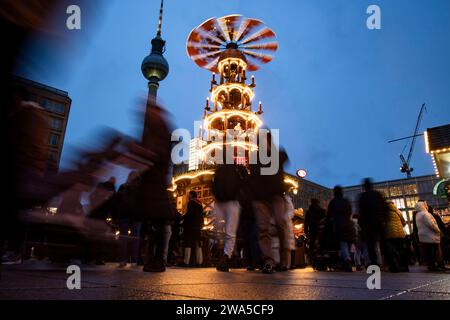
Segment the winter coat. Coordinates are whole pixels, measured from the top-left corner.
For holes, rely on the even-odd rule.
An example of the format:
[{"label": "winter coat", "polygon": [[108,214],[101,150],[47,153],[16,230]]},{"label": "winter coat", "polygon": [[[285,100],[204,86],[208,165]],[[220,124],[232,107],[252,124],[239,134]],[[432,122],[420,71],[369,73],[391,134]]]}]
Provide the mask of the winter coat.
[{"label": "winter coat", "polygon": [[314,237],[317,235],[321,221],[326,215],[325,209],[322,208],[318,205],[311,205],[305,214],[305,232],[308,237]]},{"label": "winter coat", "polygon": [[146,116],[148,123],[142,139],[142,146],[156,155],[151,160],[154,165],[141,175],[141,185],[137,197],[137,212],[138,220],[142,221],[157,220],[173,220],[175,217],[175,213],[170,203],[169,194],[167,190],[170,181],[169,176],[171,165],[171,133],[168,122],[164,114],[157,114],[153,111]]},{"label": "winter coat", "polygon": [[351,219],[351,214],[352,214],[350,202],[346,198],[334,197],[330,202],[328,207],[327,216],[333,223],[335,234],[336,240],[339,242],[343,241],[350,242],[355,242],[355,236],[353,223]]},{"label": "winter coat", "polygon": [[201,237],[201,230],[203,226],[203,207],[200,201],[196,199],[191,199],[188,203],[187,207],[187,211],[184,217],[183,226],[183,240],[186,242],[199,241]]},{"label": "winter coat", "polygon": [[113,214],[115,195],[115,187],[113,183],[109,181],[98,183],[95,189],[89,197],[90,203],[90,211],[87,217],[104,221],[108,216]]},{"label": "winter coat", "polygon": [[439,244],[441,235],[439,228],[434,218],[427,210],[423,202],[418,202],[416,206],[417,213],[416,218],[416,222],[418,233],[419,241],[422,243],[432,243]]},{"label": "winter coat", "polygon": [[238,200],[239,197],[242,180],[238,170],[241,170],[235,165],[219,165],[216,169],[212,184],[212,192],[218,202],[222,202],[233,201]]},{"label": "winter coat", "polygon": [[261,173],[263,168],[267,168],[271,166],[271,164],[266,165],[262,165],[258,160],[256,164],[250,164],[250,183],[252,191],[252,196],[255,201],[269,201],[275,197],[282,196],[286,190],[286,185],[284,182],[284,167],[288,160],[288,156],[284,150],[280,150],[279,155],[279,165],[278,170],[275,174],[271,175],[265,175]]},{"label": "winter coat", "polygon": [[397,209],[394,203],[388,203],[388,210],[385,223],[385,231],[384,235],[385,239],[391,239],[402,238],[402,239],[406,237],[406,234],[403,228],[406,224],[406,222],[403,217],[401,211]]},{"label": "winter coat", "polygon": [[137,178],[133,181],[125,183],[120,186],[115,198],[114,205],[114,218],[120,220],[124,219],[128,219],[133,220],[137,218],[137,197],[139,189],[141,183],[139,178]]},{"label": "winter coat", "polygon": [[383,230],[383,225],[386,219],[387,211],[387,204],[382,195],[378,192],[374,190],[369,190],[361,194],[359,200],[359,218],[358,222],[361,227],[362,231],[361,236],[363,240],[370,240],[379,239],[382,234]]},{"label": "winter coat", "polygon": [[435,213],[431,213],[431,214],[434,218],[435,219],[438,226],[441,232],[441,235],[444,237],[448,237],[450,236],[450,232],[447,228],[445,224],[442,220],[442,219],[439,215]]}]

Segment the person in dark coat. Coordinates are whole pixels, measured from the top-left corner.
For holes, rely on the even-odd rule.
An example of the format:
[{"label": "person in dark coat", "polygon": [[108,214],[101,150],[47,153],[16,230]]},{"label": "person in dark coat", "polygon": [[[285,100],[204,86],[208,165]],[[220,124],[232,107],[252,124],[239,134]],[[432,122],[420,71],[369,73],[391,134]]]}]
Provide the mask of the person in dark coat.
[{"label": "person in dark coat", "polygon": [[250,164],[250,178],[253,194],[253,203],[259,234],[259,245],[262,253],[264,264],[261,272],[268,274],[272,274],[275,270],[275,260],[272,251],[272,239],[270,231],[271,227],[271,218],[274,219],[280,244],[280,264],[277,269],[280,271],[287,271],[290,257],[290,246],[292,231],[289,227],[288,219],[286,219],[286,203],[284,197],[285,188],[284,177],[284,167],[288,160],[287,153],[282,149],[278,151],[268,138],[268,144],[271,150],[267,150],[271,153],[278,152],[278,170],[272,175],[262,173],[264,169],[274,164],[263,165],[259,158],[256,164]]},{"label": "person in dark coat", "polygon": [[172,221],[171,228],[171,235],[169,243],[168,252],[167,263],[169,266],[179,264],[179,258],[183,256],[182,249],[182,225],[181,227],[182,221],[182,213],[176,209],[176,203],[172,203],[173,210],[175,213],[175,217]]},{"label": "person in dark coat", "polygon": [[384,222],[386,218],[388,210],[387,204],[382,195],[377,191],[373,189],[373,185],[370,178],[366,178],[364,181],[364,191],[359,198],[359,217],[358,222],[361,228],[361,236],[362,240],[367,246],[370,259],[372,265],[381,265],[380,243],[382,235]]},{"label": "person in dark coat", "polygon": [[146,222],[149,229],[149,242],[147,256],[147,261],[143,269],[144,272],[164,272],[168,251],[168,246],[171,234],[171,222],[175,217],[175,213],[170,203],[169,196],[167,189],[170,181],[169,176],[171,165],[171,133],[168,116],[167,112],[153,101],[150,97],[148,103],[146,110],[144,131],[142,137],[142,146],[137,146],[133,149],[135,154],[141,154],[153,164],[141,174],[141,182],[139,190],[137,192],[137,204],[136,209],[137,221]]},{"label": "person in dark coat", "polygon": [[194,249],[196,258],[196,264],[200,266],[203,262],[202,248],[200,244],[201,238],[201,230],[203,226],[203,207],[202,203],[198,200],[196,191],[189,191],[189,201],[187,207],[187,211],[184,217],[183,226],[184,257],[184,265],[188,266],[190,261],[192,249]]},{"label": "person in dark coat", "polygon": [[[122,268],[126,266],[129,259],[132,267],[137,267],[139,251],[141,222],[136,221],[136,196],[140,183],[140,178],[137,171],[131,171],[128,176],[127,182],[120,186],[116,196],[115,205],[115,211],[116,213],[114,218],[118,221],[121,241],[120,246],[120,252],[119,256],[120,261],[119,268]],[[129,246],[132,251],[128,250]]]},{"label": "person in dark coat", "polygon": [[327,212],[320,206],[320,202],[317,198],[313,198],[310,205],[309,209],[305,212],[305,219],[304,223],[305,227],[305,234],[306,234],[309,246],[308,248],[310,260],[314,266],[313,256],[314,248],[316,242],[321,220],[325,218]]},{"label": "person in dark coat", "polygon": [[328,217],[333,223],[335,233],[336,241],[339,242],[341,260],[344,262],[344,270],[348,272],[352,272],[350,249],[352,243],[355,243],[354,225],[351,219],[352,211],[350,202],[343,197],[343,191],[341,186],[334,186],[334,198],[330,201],[327,212]]},{"label": "person in dark coat", "polygon": [[449,236],[450,238],[450,232],[447,228],[442,219],[434,210],[433,206],[428,206],[428,212],[432,215],[436,222],[441,232],[441,241],[437,251],[437,267],[442,270],[446,271],[450,270],[445,266],[445,259],[444,254],[446,246],[446,241],[447,243]]},{"label": "person in dark coat", "polygon": [[104,220],[112,213],[113,207],[113,200],[115,195],[116,189],[116,179],[113,175],[106,181],[98,183],[95,189],[89,197],[90,203],[90,211],[88,215],[89,218],[100,220]]},{"label": "person in dark coat", "polygon": [[229,266],[236,242],[236,236],[239,222],[240,208],[238,198],[242,182],[239,165],[231,164],[223,164],[217,166],[214,175],[212,185],[212,192],[215,198],[215,204],[214,209],[217,221],[225,220],[225,236],[224,251],[217,268],[218,271],[225,272],[229,272]]},{"label": "person in dark coat", "polygon": [[239,229],[238,234],[240,234],[239,238],[243,238],[243,250],[247,271],[253,271],[261,265],[261,252],[258,241],[258,229],[254,210],[252,205],[251,188],[247,174],[244,179],[239,197],[239,201],[241,208],[241,215],[239,223]]}]

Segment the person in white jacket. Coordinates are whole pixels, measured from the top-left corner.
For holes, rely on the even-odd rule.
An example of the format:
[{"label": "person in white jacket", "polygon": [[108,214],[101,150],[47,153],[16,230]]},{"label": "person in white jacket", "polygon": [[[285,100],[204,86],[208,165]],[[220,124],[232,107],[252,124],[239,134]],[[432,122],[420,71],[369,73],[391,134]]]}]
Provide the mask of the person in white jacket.
[{"label": "person in white jacket", "polygon": [[428,266],[428,271],[441,271],[437,266],[437,251],[440,244],[440,237],[441,239],[440,230],[433,216],[428,212],[428,207],[426,201],[420,201],[416,204],[416,208],[417,213],[416,218],[416,222],[419,240],[423,248]]}]

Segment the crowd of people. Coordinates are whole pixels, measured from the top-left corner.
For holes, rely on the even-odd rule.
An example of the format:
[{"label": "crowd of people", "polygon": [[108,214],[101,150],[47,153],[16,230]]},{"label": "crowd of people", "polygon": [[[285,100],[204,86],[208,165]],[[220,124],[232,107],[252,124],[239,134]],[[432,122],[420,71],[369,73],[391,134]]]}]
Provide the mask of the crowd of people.
[{"label": "crowd of people", "polygon": [[343,197],[343,192],[340,186],[334,187],[334,197],[330,202],[326,210],[321,207],[318,201],[313,199],[305,218],[305,229],[309,242],[309,257],[313,267],[318,270],[325,270],[334,269],[340,264],[345,271],[352,272],[354,264],[357,270],[362,270],[370,265],[384,267],[391,272],[409,272],[409,266],[418,262],[426,263],[429,271],[447,271],[445,264],[448,260],[448,245],[450,230],[446,227],[441,218],[425,201],[418,201],[414,212],[413,231],[410,236],[406,234],[405,229],[406,222],[401,212],[392,201],[386,201],[380,193],[374,189],[371,180],[367,178],[364,182],[364,192],[359,196],[357,212],[352,212],[352,207],[349,201]]},{"label": "crowd of people", "polygon": [[[409,236],[405,231],[406,222],[401,212],[392,201],[386,201],[380,193],[374,189],[370,178],[364,181],[364,192],[360,195],[356,212],[344,196],[341,186],[334,187],[334,196],[325,210],[318,199],[311,199],[311,204],[304,216],[304,229],[307,246],[307,261],[317,271],[340,270],[349,272],[362,271],[371,265],[377,265],[390,272],[409,272],[409,266],[419,262],[427,265],[429,271],[437,272],[447,271],[449,231],[439,215],[424,201],[418,201],[414,214],[413,231]],[[248,271],[259,269],[268,274],[278,271],[287,271],[294,266],[296,244],[292,222],[294,208],[286,192],[281,169],[279,175],[269,176],[259,175],[256,167],[248,170],[243,166],[233,165],[218,165],[211,185],[215,200],[212,209],[215,229],[223,234],[217,266],[217,271],[228,272],[234,264],[230,261],[237,256],[241,256]],[[204,254],[204,242],[209,240],[202,236],[205,214],[205,208],[195,191],[189,191],[186,213],[176,212],[173,204],[169,210],[175,211],[173,218],[164,218],[165,222],[148,223],[145,219],[139,218],[136,201],[141,178],[136,171],[131,171],[126,182],[115,191],[115,177],[98,184],[90,198],[93,205],[107,194],[103,207],[90,211],[90,218],[104,219],[110,215],[120,231],[118,251],[119,268],[125,268],[129,262],[133,268],[143,261],[142,252],[146,255],[150,249],[153,253],[145,258],[154,262],[144,267],[144,271],[164,271],[169,264],[183,267],[206,266]],[[156,237],[158,228],[163,228],[159,251],[155,251],[156,238],[150,246],[143,240]],[[278,238],[279,244],[274,252],[273,238]],[[281,151],[283,164],[288,157]]]},{"label": "crowd of people", "polygon": [[[272,273],[276,270],[287,271],[291,264],[291,252],[296,248],[292,223],[294,207],[286,196],[283,167],[288,158],[283,149],[280,153],[280,169],[276,175],[262,175],[259,164],[248,169],[243,166],[232,164],[223,164],[216,167],[211,187],[215,200],[213,206],[214,226],[223,236],[217,266],[217,271],[228,272],[232,264],[231,261],[237,250],[237,239],[239,235],[247,270],[261,269],[263,273]],[[164,237],[161,237],[159,252],[152,248],[146,251],[147,255],[153,249],[156,255],[153,260],[146,257],[154,263],[144,265],[144,271],[164,271],[168,263],[186,267],[203,265],[203,249],[201,232],[204,225],[205,208],[195,191],[190,191],[186,212],[182,214],[176,211],[174,202],[170,206],[158,208],[153,206],[149,210],[158,212],[162,216],[152,220],[139,215],[141,204],[138,200],[139,191],[142,187],[142,177],[133,170],[124,184],[114,194],[114,178],[99,184],[90,197],[92,204],[100,190],[107,190],[108,200],[94,210],[90,210],[90,217],[98,219],[106,219],[109,215],[119,227],[121,243],[119,253],[119,267],[123,268],[129,263],[133,266],[137,266],[140,259],[140,248],[144,243],[142,239],[154,238],[158,228],[164,228]],[[279,252],[272,251],[272,239],[275,235],[279,240]],[[163,201],[156,201],[169,203],[167,198]]]}]

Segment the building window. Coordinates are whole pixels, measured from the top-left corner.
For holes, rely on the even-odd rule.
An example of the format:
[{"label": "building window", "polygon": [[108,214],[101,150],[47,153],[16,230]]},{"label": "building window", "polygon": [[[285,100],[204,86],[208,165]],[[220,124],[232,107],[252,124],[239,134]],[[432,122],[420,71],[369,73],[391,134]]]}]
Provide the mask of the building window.
[{"label": "building window", "polygon": [[395,197],[402,196],[403,194],[403,192],[401,186],[394,186],[389,188],[390,194],[391,197]]},{"label": "building window", "polygon": [[58,145],[59,137],[59,136],[55,134],[52,134],[50,135],[49,144],[53,146],[57,146]]},{"label": "building window", "polygon": [[403,198],[394,198],[392,199],[391,199],[397,207],[399,209],[405,209],[405,202]]},{"label": "building window", "polygon": [[376,190],[382,194],[384,196],[382,197],[388,198],[389,196],[388,188],[377,188]]},{"label": "building window", "polygon": [[63,114],[65,113],[65,106],[63,104],[59,103],[55,103],[54,106],[54,110],[56,113]]},{"label": "building window", "polygon": [[406,197],[406,202],[407,208],[415,208],[415,206],[417,203],[419,199],[417,196],[413,196],[415,197]]},{"label": "building window", "polygon": [[48,110],[49,111],[61,114],[65,114],[65,106],[62,104],[54,101],[48,100],[44,100],[42,104],[44,108]]},{"label": "building window", "polygon": [[62,120],[60,119],[55,118],[51,118],[51,128],[55,130],[61,130],[62,128]]},{"label": "building window", "polygon": [[49,160],[50,162],[54,162],[57,161],[57,152],[55,151],[50,151],[49,156]]},{"label": "building window", "polygon": [[410,184],[412,185],[406,185],[404,186],[404,190],[405,194],[409,195],[413,195],[418,194],[417,187],[415,184]]}]

